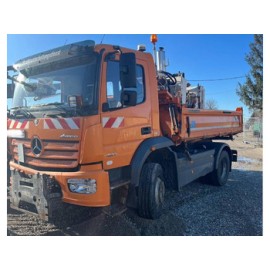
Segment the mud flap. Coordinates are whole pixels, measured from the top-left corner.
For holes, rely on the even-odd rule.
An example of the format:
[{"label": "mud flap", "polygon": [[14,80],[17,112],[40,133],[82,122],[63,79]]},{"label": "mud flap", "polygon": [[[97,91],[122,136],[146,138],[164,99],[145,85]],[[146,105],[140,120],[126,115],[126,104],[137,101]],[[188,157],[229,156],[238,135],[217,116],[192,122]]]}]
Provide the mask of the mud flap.
[{"label": "mud flap", "polygon": [[11,189],[11,207],[20,211],[39,215],[40,218],[47,221],[52,221],[57,214],[55,213],[64,209],[64,204],[62,201],[62,196],[61,189],[59,185],[55,179],[50,177],[47,175],[42,175],[38,174],[32,175],[27,175],[14,170],[12,170],[11,173],[12,178]]}]

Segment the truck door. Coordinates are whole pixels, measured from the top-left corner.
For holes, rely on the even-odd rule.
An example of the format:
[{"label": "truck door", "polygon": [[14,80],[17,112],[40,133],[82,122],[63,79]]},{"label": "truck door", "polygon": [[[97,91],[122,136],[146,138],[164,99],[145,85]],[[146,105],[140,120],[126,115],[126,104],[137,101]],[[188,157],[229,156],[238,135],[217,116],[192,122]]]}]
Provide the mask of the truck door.
[{"label": "truck door", "polygon": [[103,75],[103,84],[102,88],[104,93],[102,107],[101,119],[103,139],[104,169],[111,169],[129,165],[135,151],[141,142],[145,139],[152,136],[151,105],[148,88],[149,88],[149,83],[147,79],[147,70],[145,67],[144,61],[137,60],[136,67],[136,76],[137,84],[136,89],[131,89],[137,91],[137,100],[135,106],[127,106],[122,104],[121,96],[122,92],[120,81],[119,61],[115,60],[108,60],[104,62],[103,71],[106,70],[106,75]]}]

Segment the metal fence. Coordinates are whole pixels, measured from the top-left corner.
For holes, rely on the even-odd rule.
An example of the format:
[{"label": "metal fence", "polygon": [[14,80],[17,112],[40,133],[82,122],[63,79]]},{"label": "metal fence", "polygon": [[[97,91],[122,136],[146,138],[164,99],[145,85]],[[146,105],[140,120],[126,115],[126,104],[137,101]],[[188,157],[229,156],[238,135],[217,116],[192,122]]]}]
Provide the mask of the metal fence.
[{"label": "metal fence", "polygon": [[252,144],[258,147],[262,147],[263,145],[263,123],[262,118],[258,117],[253,117],[249,118],[244,118],[243,131],[243,141],[248,144]]}]

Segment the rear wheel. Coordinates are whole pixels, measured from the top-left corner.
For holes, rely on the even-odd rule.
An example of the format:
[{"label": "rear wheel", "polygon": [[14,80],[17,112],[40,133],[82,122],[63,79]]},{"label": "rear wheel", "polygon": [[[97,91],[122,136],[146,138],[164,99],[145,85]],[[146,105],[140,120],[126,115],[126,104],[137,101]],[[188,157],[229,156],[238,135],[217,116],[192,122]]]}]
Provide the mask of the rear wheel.
[{"label": "rear wheel", "polygon": [[152,219],[158,219],[161,215],[164,202],[165,190],[163,171],[161,166],[157,163],[146,163],[142,169],[138,191],[138,212],[141,217]]},{"label": "rear wheel", "polygon": [[230,169],[230,159],[227,151],[223,151],[220,156],[218,162],[217,167],[210,175],[211,183],[217,186],[221,186],[226,184],[227,182]]}]

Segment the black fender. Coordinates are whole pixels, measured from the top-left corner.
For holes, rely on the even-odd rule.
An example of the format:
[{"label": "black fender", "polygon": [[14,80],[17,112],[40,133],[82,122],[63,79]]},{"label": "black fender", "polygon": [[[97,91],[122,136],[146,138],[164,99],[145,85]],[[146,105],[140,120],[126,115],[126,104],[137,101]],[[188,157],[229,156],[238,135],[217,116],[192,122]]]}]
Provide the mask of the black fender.
[{"label": "black fender", "polygon": [[151,153],[156,150],[169,147],[174,145],[174,143],[169,139],[165,137],[153,137],[155,138],[150,138],[145,140],[140,144],[135,153],[133,157],[130,165],[131,167],[131,179],[129,187],[129,191],[127,201],[127,206],[132,207],[136,208],[137,206],[137,195],[136,188],[138,187],[142,168],[145,162]]},{"label": "black fender", "polygon": [[154,137],[156,138],[151,138],[147,139],[140,144],[133,157],[131,163],[131,182],[134,186],[138,186],[141,171],[144,164],[149,155],[154,151],[158,149],[166,148],[174,145],[174,143],[169,139],[165,137]]}]

